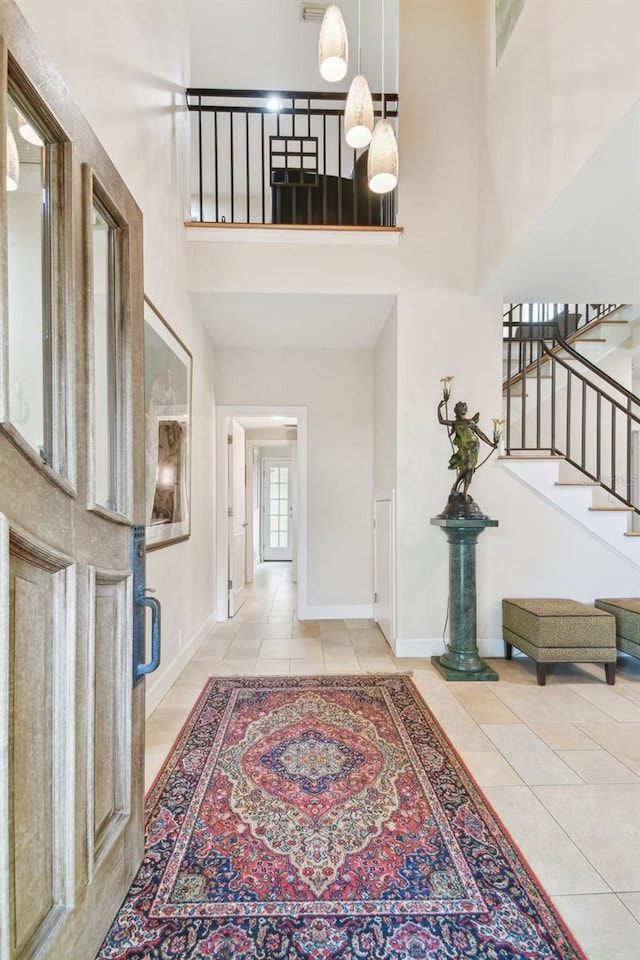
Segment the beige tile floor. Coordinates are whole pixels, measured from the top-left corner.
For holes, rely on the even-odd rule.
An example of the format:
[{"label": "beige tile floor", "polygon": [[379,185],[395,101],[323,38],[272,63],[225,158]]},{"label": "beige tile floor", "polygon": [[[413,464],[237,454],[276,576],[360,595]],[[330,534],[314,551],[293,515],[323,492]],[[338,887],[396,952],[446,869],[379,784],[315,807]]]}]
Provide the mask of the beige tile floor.
[{"label": "beige tile floor", "polygon": [[615,687],[606,686],[602,666],[566,665],[550,669],[546,687],[537,687],[533,663],[526,658],[491,661],[501,677],[498,683],[447,684],[425,659],[395,659],[382,635],[372,622],[357,620],[299,622],[295,616],[295,588],[290,579],[290,564],[272,563],[259,566],[246,600],[235,618],[215,627],[147,722],[146,777],[150,785],[209,675],[299,675],[412,671],[415,683],[557,907],[589,960],[640,960],[640,660],[620,656]]}]

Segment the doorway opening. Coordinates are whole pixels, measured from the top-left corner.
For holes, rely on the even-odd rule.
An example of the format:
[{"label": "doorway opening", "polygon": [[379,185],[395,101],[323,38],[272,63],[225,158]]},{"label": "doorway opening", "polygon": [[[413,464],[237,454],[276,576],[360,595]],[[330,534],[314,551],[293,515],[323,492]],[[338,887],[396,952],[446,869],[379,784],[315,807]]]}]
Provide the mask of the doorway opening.
[{"label": "doorway opening", "polygon": [[253,582],[256,565],[277,562],[290,564],[291,580],[297,587],[297,609],[304,610],[306,596],[306,408],[225,406],[217,410],[217,607],[218,621],[233,617],[240,609],[249,593],[246,587]]}]

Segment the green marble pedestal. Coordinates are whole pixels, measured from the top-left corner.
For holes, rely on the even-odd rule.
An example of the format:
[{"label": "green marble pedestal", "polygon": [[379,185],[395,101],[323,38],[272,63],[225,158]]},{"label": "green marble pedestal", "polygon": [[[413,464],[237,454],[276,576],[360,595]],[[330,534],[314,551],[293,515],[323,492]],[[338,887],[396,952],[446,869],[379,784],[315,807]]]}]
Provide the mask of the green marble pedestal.
[{"label": "green marble pedestal", "polygon": [[448,650],[444,655],[430,658],[434,666],[448,681],[477,681],[498,680],[498,674],[479,657],[477,647],[476,624],[476,582],[475,557],[477,538],[485,528],[498,526],[498,521],[482,516],[473,518],[463,517],[438,517],[430,519],[431,524],[442,528],[449,543],[449,605],[450,637]]}]

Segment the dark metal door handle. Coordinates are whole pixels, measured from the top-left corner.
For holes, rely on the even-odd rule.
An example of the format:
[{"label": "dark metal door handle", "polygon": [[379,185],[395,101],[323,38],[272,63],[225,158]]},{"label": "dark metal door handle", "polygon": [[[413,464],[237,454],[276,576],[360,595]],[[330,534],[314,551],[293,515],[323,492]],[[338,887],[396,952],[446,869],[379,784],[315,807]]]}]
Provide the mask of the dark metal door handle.
[{"label": "dark metal door handle", "polygon": [[[131,554],[133,616],[132,659],[133,685],[140,683],[144,676],[156,670],[160,663],[161,647],[161,610],[159,600],[146,595],[154,590],[146,587],[146,567],[145,526],[137,525],[131,528]],[[150,608],[152,613],[151,634],[151,660],[145,663],[146,647],[146,607]]]},{"label": "dark metal door handle", "polygon": [[136,678],[151,673],[157,669],[160,663],[161,651],[161,607],[160,603],[156,598],[148,596],[142,592],[137,596],[137,603],[142,606],[146,606],[150,608],[152,613],[151,636],[151,660],[147,663],[138,663],[136,666]]}]

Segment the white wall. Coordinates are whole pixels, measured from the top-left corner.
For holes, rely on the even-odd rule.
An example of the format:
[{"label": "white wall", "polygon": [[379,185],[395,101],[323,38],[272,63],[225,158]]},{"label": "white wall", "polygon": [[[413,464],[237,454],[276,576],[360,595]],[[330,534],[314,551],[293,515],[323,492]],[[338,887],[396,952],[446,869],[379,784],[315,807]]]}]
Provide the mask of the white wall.
[{"label": "white wall", "polygon": [[20,8],[61,73],[76,100],[143,211],[145,291],[194,356],[192,446],[192,539],[152,552],[147,558],[147,582],[156,589],[163,609],[163,651],[161,669],[147,681],[147,709],[153,708],[173,680],[175,668],[186,659],[215,618],[214,441],[213,350],[211,341],[193,312],[186,290],[183,212],[186,114],[183,89],[189,83],[189,30],[185,4],[179,0],[149,0],[141,4],[123,0],[70,4],[65,0],[20,0]]},{"label": "white wall", "polygon": [[373,373],[372,351],[218,349],[216,356],[216,400],[221,405],[303,406],[307,408],[307,583],[306,600],[311,616],[370,616],[372,588],[372,547],[371,508],[373,469]]},{"label": "white wall", "polygon": [[[448,547],[442,532],[429,523],[445,506],[453,476],[447,469],[450,452],[446,429],[437,424],[436,410],[441,394],[440,377],[453,375],[453,401],[466,400],[472,412],[481,411],[481,426],[486,430],[488,419],[500,414],[501,303],[475,296],[479,88],[477,81],[483,62],[484,5],[471,2],[449,3],[438,0],[428,4],[401,5],[401,85],[403,112],[400,137],[401,177],[401,222],[407,226],[401,249],[404,270],[398,297],[398,376],[397,617],[398,650],[412,651],[403,642],[441,637],[445,617],[448,576]],[[486,511],[487,468],[474,479],[472,493]],[[486,635],[487,621],[480,617],[480,635]],[[488,540],[494,530],[482,535]]]},{"label": "white wall", "polygon": [[[479,270],[483,283],[509,257],[531,227],[549,209],[634,106],[640,95],[640,5],[634,0],[527,0],[498,66],[494,63],[492,14],[487,17],[487,38],[492,44],[484,64],[486,83],[482,117],[479,251]],[[611,231],[606,207],[595,217],[581,216],[580,198],[570,193],[561,198],[566,218],[571,210],[575,229],[565,231],[566,224],[552,215],[546,241],[556,254],[554,240],[561,235],[579,246],[584,242],[583,227],[589,225],[597,232],[606,232],[610,247],[619,239],[623,224]],[[620,256],[625,258],[625,247],[637,246],[637,161],[629,173],[635,186],[635,201],[628,190],[619,198],[615,192],[620,173],[616,157],[608,157],[609,182],[601,185],[609,194],[608,204],[626,204],[628,243],[620,243]],[[556,296],[542,293],[548,278],[540,275],[540,291],[533,295],[542,300],[571,299],[577,278],[565,269],[565,290]],[[585,176],[581,207],[592,210],[599,203],[591,182]],[[638,122],[636,118],[626,149],[630,154],[638,151]],[[581,297],[587,299],[586,284],[596,293],[590,274],[583,272]],[[528,251],[530,257],[543,254],[532,243]],[[544,244],[544,234],[536,233],[537,246]],[[521,283],[534,278],[521,274]],[[556,266],[552,263],[546,268],[555,274]],[[636,202],[635,211],[629,209],[629,202]],[[568,273],[573,284],[567,290]],[[560,262],[557,277],[563,276]],[[517,299],[530,299],[522,293]]]},{"label": "white wall", "polygon": [[[274,4],[260,0],[189,0],[189,10],[193,21],[192,86],[268,90],[324,91],[347,90],[357,71],[358,0],[341,0],[340,5],[349,38],[350,57],[348,72],[344,80],[336,84],[323,81],[318,70],[318,44],[321,22],[304,22],[300,16],[301,0],[279,0]],[[379,0],[366,0],[362,5],[362,68],[373,90],[379,91],[381,80],[381,5]],[[387,92],[396,90],[398,10],[400,0],[385,0],[385,75]],[[237,55],[230,55],[230,47],[237,51]]]},{"label": "white wall", "polygon": [[396,488],[397,437],[397,308],[395,305],[378,338],[374,351],[374,491],[388,491]]}]

